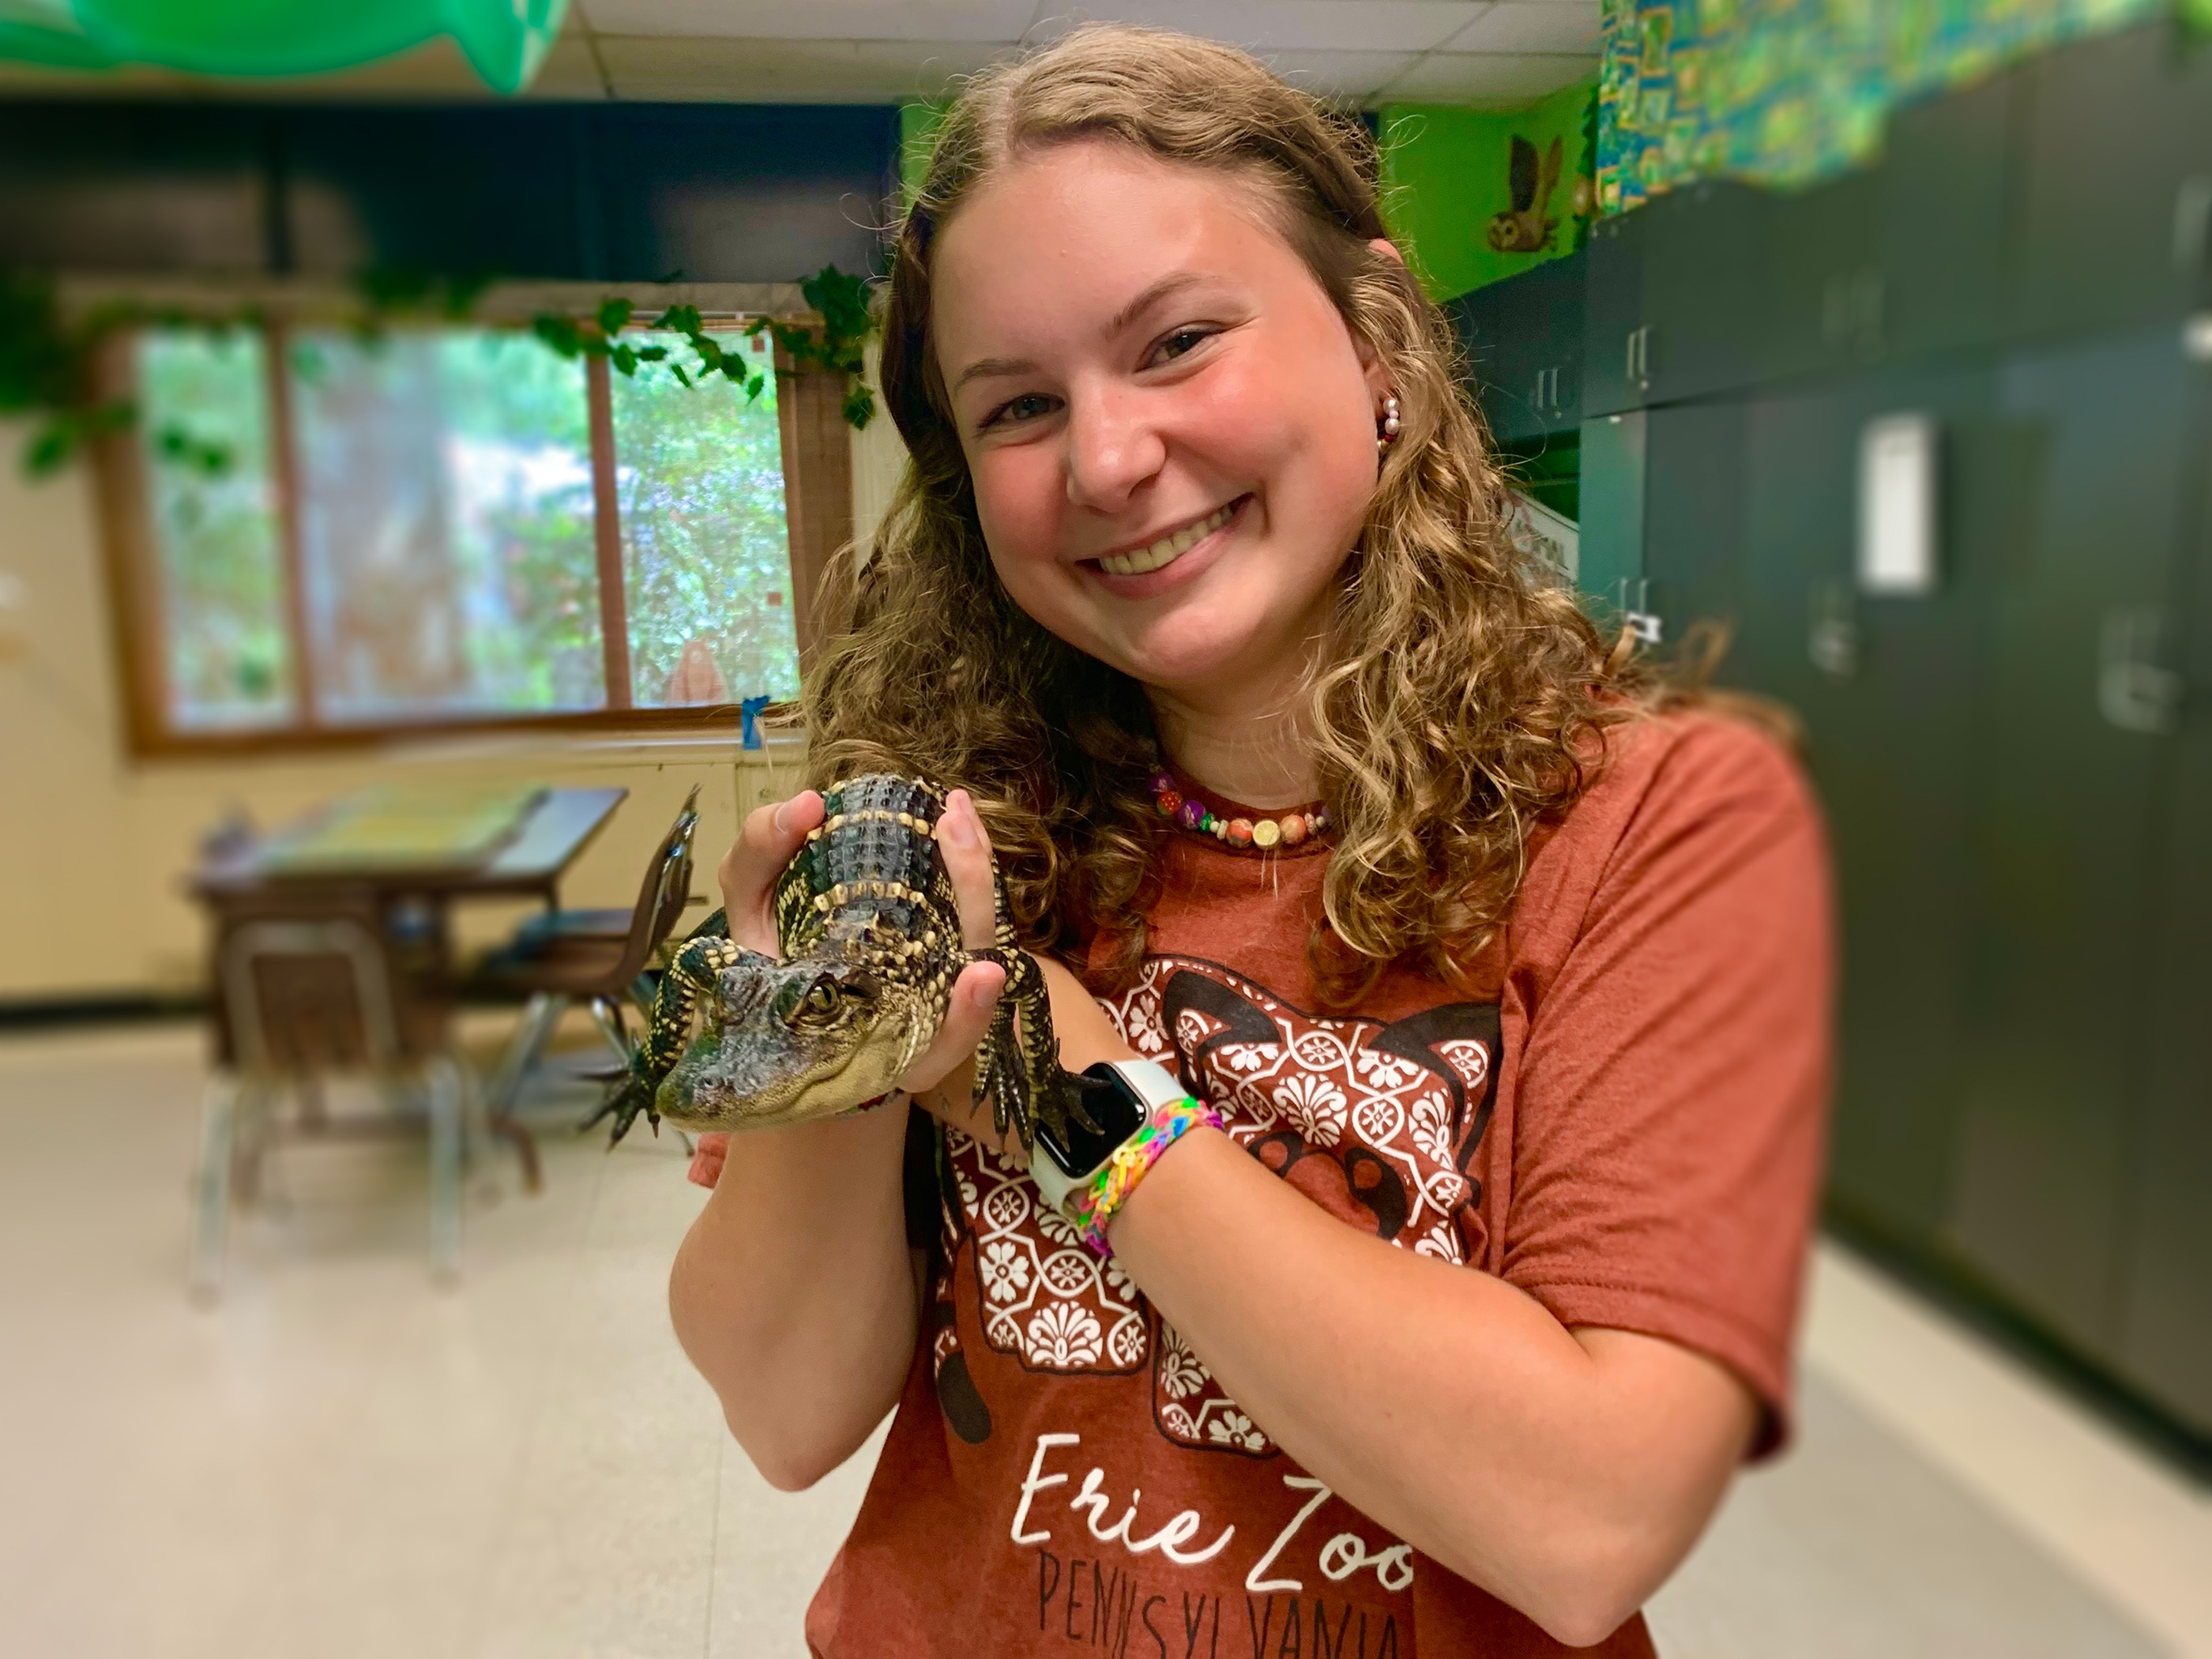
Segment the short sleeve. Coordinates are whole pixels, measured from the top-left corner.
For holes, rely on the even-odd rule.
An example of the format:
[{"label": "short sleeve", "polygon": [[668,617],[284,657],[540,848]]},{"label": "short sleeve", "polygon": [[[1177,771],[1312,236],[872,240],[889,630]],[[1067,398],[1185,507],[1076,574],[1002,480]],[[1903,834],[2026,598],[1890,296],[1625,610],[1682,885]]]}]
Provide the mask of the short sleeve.
[{"label": "short sleeve", "polygon": [[1791,1344],[1816,1196],[1832,1066],[1832,920],[1825,834],[1801,774],[1778,748],[1746,726],[1704,717],[1645,732],[1612,781],[1585,801],[1599,820],[1577,844],[1572,818],[1537,860],[1585,860],[1586,875],[1552,873],[1571,933],[1543,982],[1528,985],[1528,1026],[1517,1080],[1510,1201],[1504,1219],[1501,1272],[1568,1325],[1620,1328],[1670,1340],[1715,1358],[1741,1376],[1766,1408],[1756,1455],[1787,1438]]}]

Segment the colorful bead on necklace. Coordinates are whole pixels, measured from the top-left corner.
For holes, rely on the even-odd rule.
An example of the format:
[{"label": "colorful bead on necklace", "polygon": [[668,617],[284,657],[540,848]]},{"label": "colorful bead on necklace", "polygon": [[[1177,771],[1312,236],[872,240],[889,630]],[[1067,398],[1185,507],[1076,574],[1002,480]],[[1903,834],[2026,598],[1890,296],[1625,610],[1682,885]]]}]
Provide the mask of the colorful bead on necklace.
[{"label": "colorful bead on necklace", "polygon": [[1271,849],[1279,846],[1293,847],[1326,833],[1331,825],[1326,808],[1285,813],[1277,817],[1220,818],[1198,799],[1184,796],[1170,775],[1163,770],[1154,773],[1151,785],[1158,812],[1188,830],[1209,835],[1233,847]]}]

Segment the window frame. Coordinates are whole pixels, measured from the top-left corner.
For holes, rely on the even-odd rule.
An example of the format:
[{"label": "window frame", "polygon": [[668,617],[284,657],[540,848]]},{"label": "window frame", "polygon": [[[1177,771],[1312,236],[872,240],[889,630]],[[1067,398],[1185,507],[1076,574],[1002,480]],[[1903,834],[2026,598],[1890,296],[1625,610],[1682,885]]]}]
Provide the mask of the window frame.
[{"label": "window frame", "polygon": [[[142,433],[132,428],[97,439],[90,453],[128,750],[139,759],[207,759],[350,750],[477,733],[736,733],[736,702],[658,708],[631,705],[627,606],[613,442],[612,370],[603,358],[586,359],[585,371],[607,706],[590,710],[481,713],[369,722],[319,723],[313,704],[298,525],[295,430],[283,341],[293,329],[349,319],[339,303],[258,304],[264,336],[271,485],[275,494],[295,714],[285,725],[228,730],[180,731],[171,719],[167,697],[166,584],[151,517],[152,485]],[[844,376],[795,362],[773,347],[787,525],[792,611],[802,678],[814,657],[816,599],[828,561],[853,535],[851,428],[843,421]],[[627,297],[647,322],[672,303],[698,305],[713,331],[735,330],[757,316],[818,330],[822,325],[790,285],[556,285],[493,291],[466,319],[395,319],[395,325],[525,327],[531,316],[555,310],[587,319],[609,294]],[[104,341],[95,367],[103,398],[135,398],[135,330],[118,330]]]}]

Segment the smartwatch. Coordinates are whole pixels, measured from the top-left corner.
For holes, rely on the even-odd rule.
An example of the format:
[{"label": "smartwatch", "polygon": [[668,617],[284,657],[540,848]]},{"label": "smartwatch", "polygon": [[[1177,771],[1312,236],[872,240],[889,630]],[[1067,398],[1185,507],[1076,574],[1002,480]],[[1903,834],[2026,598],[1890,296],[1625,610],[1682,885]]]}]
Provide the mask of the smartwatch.
[{"label": "smartwatch", "polygon": [[1040,1119],[1036,1121],[1030,1172],[1046,1200],[1055,1210],[1062,1209],[1068,1195],[1086,1184],[1126,1143],[1136,1136],[1158,1109],[1181,1103],[1189,1096],[1176,1075],[1156,1062],[1141,1059],[1098,1063],[1084,1071],[1083,1107],[1098,1127],[1092,1131],[1070,1117],[1061,1136]]}]

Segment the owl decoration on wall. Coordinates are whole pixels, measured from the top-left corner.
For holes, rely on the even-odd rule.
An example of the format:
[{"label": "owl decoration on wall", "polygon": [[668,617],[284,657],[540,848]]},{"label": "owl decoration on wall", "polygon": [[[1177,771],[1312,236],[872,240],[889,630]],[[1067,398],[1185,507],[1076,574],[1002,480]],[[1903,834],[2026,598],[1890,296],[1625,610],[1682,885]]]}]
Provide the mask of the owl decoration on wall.
[{"label": "owl decoration on wall", "polygon": [[1540,166],[1537,149],[1529,140],[1516,134],[1510,140],[1510,209],[1493,215],[1487,226],[1487,241],[1493,250],[1503,252],[1533,253],[1551,248],[1560,221],[1547,210],[1558,185],[1563,161],[1563,140],[1554,137]]}]

